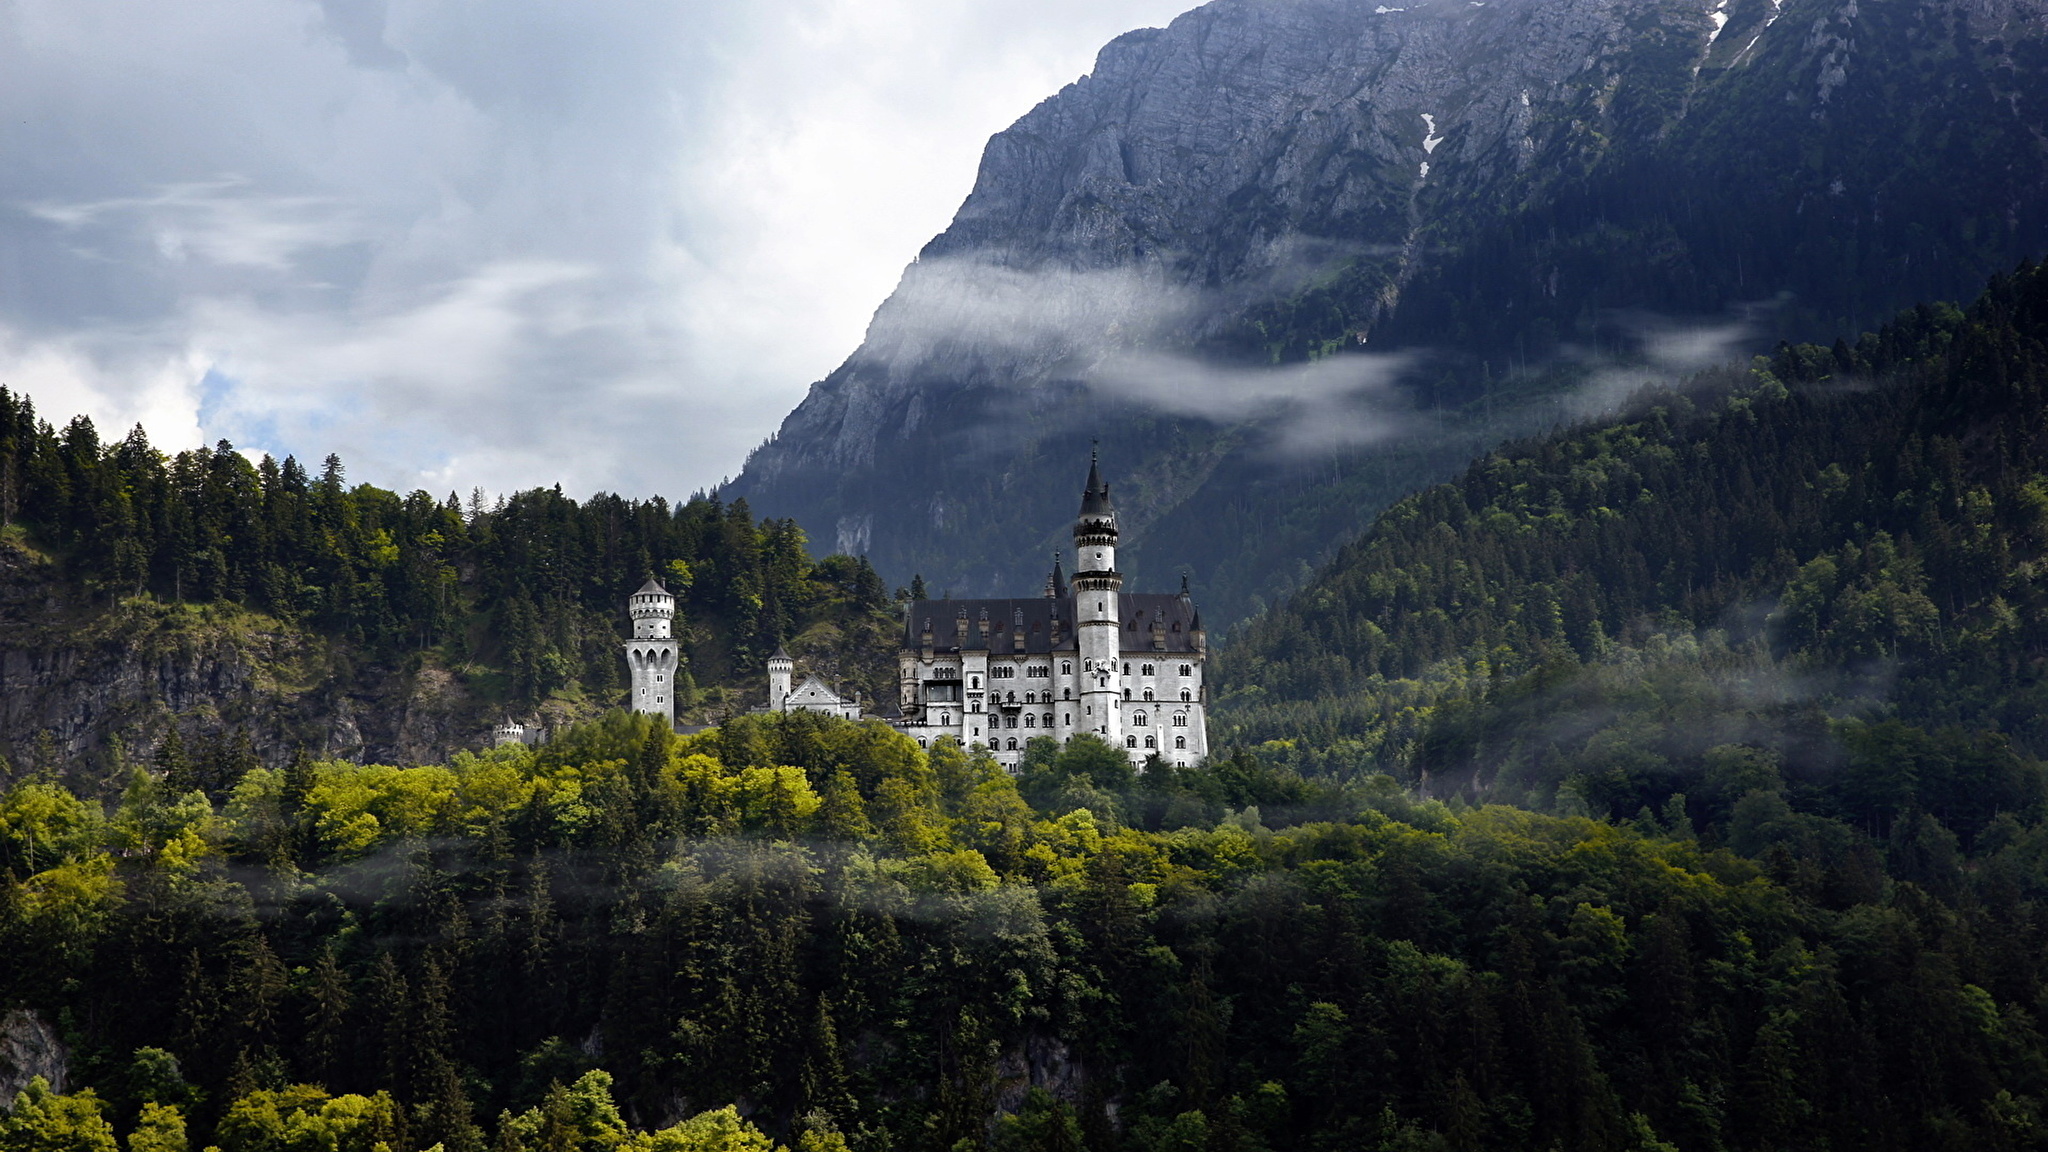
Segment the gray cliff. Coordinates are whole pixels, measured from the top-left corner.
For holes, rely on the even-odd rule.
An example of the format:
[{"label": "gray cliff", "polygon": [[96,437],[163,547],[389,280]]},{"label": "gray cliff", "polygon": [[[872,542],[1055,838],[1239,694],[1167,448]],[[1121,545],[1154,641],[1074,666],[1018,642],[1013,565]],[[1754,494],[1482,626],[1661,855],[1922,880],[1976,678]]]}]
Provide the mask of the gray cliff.
[{"label": "gray cliff", "polygon": [[1353,0],[1221,0],[1105,46],[1093,70],[989,141],[974,191],[877,312],[861,347],[807,397],[725,492],[764,514],[796,516],[821,544],[869,554],[885,574],[963,593],[1029,587],[1056,543],[1091,439],[1121,483],[1138,582],[1165,588],[1175,573],[1191,573],[1225,623],[1292,584],[1388,502],[1500,438],[1600,408],[1620,371],[1675,377],[1781,338],[1833,340],[1919,299],[1970,295],[1986,275],[2048,248],[2048,10],[2037,0],[1442,0],[1401,6]]}]

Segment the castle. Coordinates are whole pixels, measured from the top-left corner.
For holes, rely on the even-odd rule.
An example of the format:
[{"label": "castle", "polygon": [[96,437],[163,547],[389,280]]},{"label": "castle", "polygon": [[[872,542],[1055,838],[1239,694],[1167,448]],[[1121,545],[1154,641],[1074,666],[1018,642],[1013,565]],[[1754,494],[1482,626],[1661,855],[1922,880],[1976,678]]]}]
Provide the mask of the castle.
[{"label": "castle", "polygon": [[1086,731],[1123,750],[1136,766],[1153,756],[1177,766],[1188,766],[1206,755],[1204,666],[1207,639],[1185,583],[1178,594],[1124,594],[1116,565],[1117,519],[1108,488],[1093,461],[1073,532],[1077,568],[1069,584],[1056,561],[1042,596],[1027,599],[919,600],[905,605],[903,645],[899,656],[901,728],[925,746],[943,735],[987,747],[1014,772],[1023,746],[1032,736],[1050,735],[1061,742]]},{"label": "castle", "polygon": [[[926,748],[942,736],[986,746],[1005,767],[1017,771],[1025,741],[1048,735],[1061,742],[1086,731],[1123,750],[1136,767],[1153,757],[1184,768],[1208,754],[1204,715],[1206,636],[1184,580],[1179,594],[1124,594],[1115,554],[1119,528],[1109,489],[1093,460],[1074,529],[1076,572],[1068,582],[1057,559],[1041,596],[1020,599],[914,600],[904,605],[897,726]],[[624,645],[631,675],[631,708],[674,721],[674,684],[679,650],[672,634],[675,598],[651,578],[628,601],[634,636]],[[792,690],[794,663],[780,646],[769,661],[769,711],[817,711],[857,720],[860,707],[813,676]]]}]

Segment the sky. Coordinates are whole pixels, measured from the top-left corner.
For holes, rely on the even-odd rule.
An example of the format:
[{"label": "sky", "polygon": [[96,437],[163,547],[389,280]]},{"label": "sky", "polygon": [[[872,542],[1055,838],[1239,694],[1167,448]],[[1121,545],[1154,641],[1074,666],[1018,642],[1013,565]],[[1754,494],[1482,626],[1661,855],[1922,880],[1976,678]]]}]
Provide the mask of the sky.
[{"label": "sky", "polygon": [[344,457],[350,479],[439,494],[562,484],[566,492],[684,496],[728,478],[814,382],[854,350],[874,309],[971,188],[983,141],[1090,68],[1097,48],[1125,30],[1167,23],[1193,0],[81,0],[0,0],[0,384],[29,395],[53,423],[88,414],[109,439],[138,423],[166,450],[229,440],[244,452]]}]

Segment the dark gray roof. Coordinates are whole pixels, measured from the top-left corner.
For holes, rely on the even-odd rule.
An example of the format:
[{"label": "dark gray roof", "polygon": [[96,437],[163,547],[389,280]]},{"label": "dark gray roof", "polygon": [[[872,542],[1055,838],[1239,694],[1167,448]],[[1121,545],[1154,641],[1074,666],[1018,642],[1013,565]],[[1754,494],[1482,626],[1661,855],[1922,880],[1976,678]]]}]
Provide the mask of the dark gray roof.
[{"label": "dark gray roof", "polygon": [[633,595],[640,595],[649,594],[670,595],[665,588],[661,585],[650,575],[647,580]]},{"label": "dark gray roof", "polygon": [[[920,600],[909,603],[902,643],[911,650],[923,648],[923,631],[929,622],[934,652],[957,653],[962,649],[958,625],[963,613],[967,627],[965,649],[989,650],[998,655],[1015,653],[1015,634],[1020,620],[1024,635],[1023,654],[1039,654],[1076,649],[1074,597],[1066,595],[1056,597],[956,600]],[[1189,597],[1172,594],[1119,594],[1123,652],[1193,652],[1193,632],[1200,620]],[[1153,624],[1158,623],[1165,648],[1153,648]]]},{"label": "dark gray roof", "polygon": [[1083,519],[1112,516],[1114,512],[1110,497],[1108,485],[1101,479],[1097,463],[1091,455],[1091,465],[1079,515]]}]

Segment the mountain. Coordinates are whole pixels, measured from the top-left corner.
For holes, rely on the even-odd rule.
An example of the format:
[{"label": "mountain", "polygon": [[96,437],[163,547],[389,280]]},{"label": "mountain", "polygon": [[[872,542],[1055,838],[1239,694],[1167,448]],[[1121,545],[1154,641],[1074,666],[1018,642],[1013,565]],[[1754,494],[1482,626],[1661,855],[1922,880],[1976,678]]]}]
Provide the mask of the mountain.
[{"label": "mountain", "polygon": [[1955,298],[2048,244],[2048,10],[2036,0],[1439,0],[1395,6],[1373,0],[1220,0],[1105,46],[1093,70],[988,142],[974,191],[877,312],[861,347],[812,391],[725,490],[903,578],[978,594],[1031,585],[1058,541],[1088,441],[1099,440],[1131,523],[1129,567],[1140,586],[1191,573],[1213,619],[1227,624],[1292,586],[1389,503],[1501,440],[1603,407],[1634,380],[1684,375],[1743,348],[1859,330],[1920,299]]},{"label": "mountain", "polygon": [[1475,463],[1462,478],[1401,501],[1295,596],[1260,619],[1218,661],[1220,740],[1300,742],[1339,763],[1431,780],[1433,788],[1543,805],[1584,803],[1618,817],[1691,799],[1696,819],[1718,815],[1757,779],[1783,780],[1790,801],[1882,833],[1902,817],[1931,812],[1968,841],[2002,813],[2036,808],[2048,731],[2048,361],[2048,269],[2031,265],[1995,281],[1969,309],[1918,307],[1854,344],[1787,346],[1755,370],[1727,370],[1696,382],[1700,392],[1654,395],[1623,419],[1510,447]]}]

